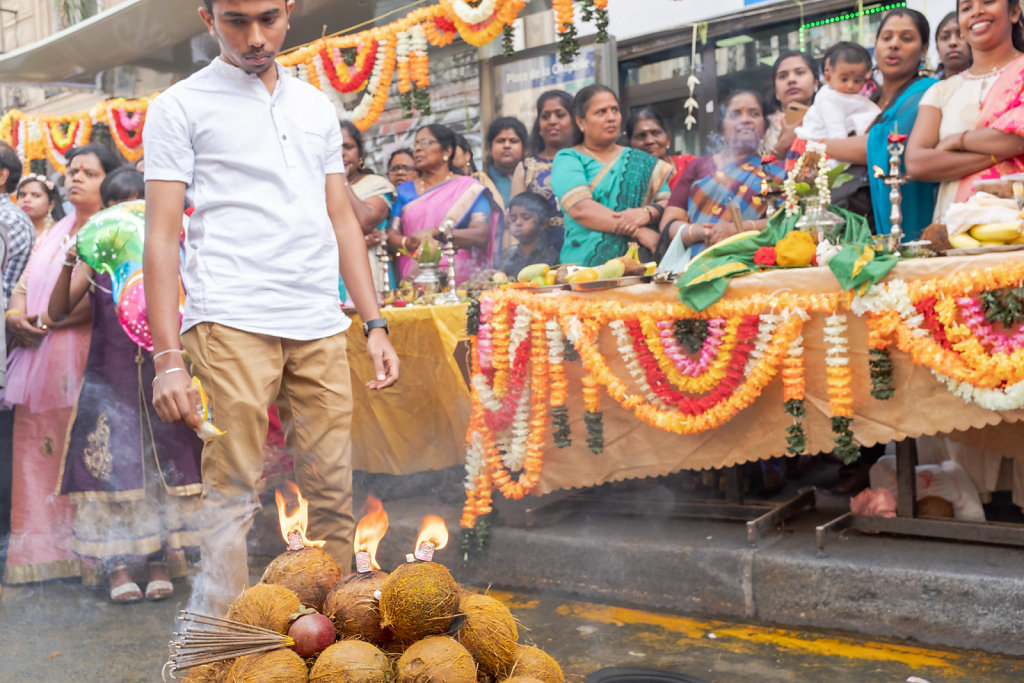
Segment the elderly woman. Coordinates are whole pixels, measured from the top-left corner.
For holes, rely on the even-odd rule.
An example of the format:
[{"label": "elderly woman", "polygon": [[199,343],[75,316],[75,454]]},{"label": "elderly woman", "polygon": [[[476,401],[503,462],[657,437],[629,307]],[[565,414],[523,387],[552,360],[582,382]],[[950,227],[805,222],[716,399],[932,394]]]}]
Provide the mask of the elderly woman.
[{"label": "elderly woman", "polygon": [[546,236],[549,244],[560,250],[564,240],[564,219],[550,180],[554,157],[558,152],[578,142],[581,135],[573,117],[574,97],[563,90],[552,90],[541,93],[536,104],[536,114],[530,139],[534,154],[525,156],[514,172],[511,193],[513,197],[525,192],[533,192],[547,199],[551,207],[551,212]]},{"label": "elderly woman", "polygon": [[767,118],[766,128],[762,143],[762,152],[783,160],[796,137],[795,131],[802,121],[803,112],[811,105],[819,85],[817,63],[807,52],[785,51],[777,58],[773,67],[772,78],[775,96],[778,106]]},{"label": "elderly woman", "polygon": [[767,191],[766,183],[779,185],[783,178],[783,168],[773,163],[763,165],[757,153],[764,133],[765,121],[761,101],[757,94],[749,91],[737,91],[725,100],[721,116],[722,151],[712,155],[699,157],[689,165],[672,192],[662,223],[663,245],[674,239],[679,239],[692,257],[704,247],[716,243],[740,230],[763,229],[766,223],[764,219],[768,205],[764,195]]},{"label": "elderly woman", "polygon": [[[906,8],[898,8],[890,11],[884,16],[877,32],[874,52],[883,80],[878,104],[882,111],[864,135],[825,141],[827,153],[835,160],[888,170],[888,136],[894,132],[904,135],[916,128],[915,122],[918,118],[918,106],[924,94],[936,81],[921,74],[919,70],[927,51],[930,32],[927,20],[920,12]],[[929,179],[910,173],[915,181],[903,185],[901,206],[903,219],[902,230],[909,240],[917,239],[930,222],[934,207],[936,184],[919,181]],[[885,235],[891,231],[889,189],[882,180],[868,173],[875,231]],[[911,160],[908,152],[907,163]]]},{"label": "elderly woman", "polygon": [[408,148],[399,148],[392,152],[389,157],[387,167],[388,179],[395,188],[407,181],[416,179],[418,175],[413,156],[413,151]]},{"label": "elderly woman", "polygon": [[907,157],[908,172],[915,178],[941,182],[933,219],[939,223],[951,203],[965,201],[974,191],[973,181],[983,179],[993,179],[1024,171],[1024,109],[1020,105],[1024,92],[1024,30],[1021,24],[1021,8],[1018,0],[962,0],[958,5],[958,22],[973,55],[973,64],[969,69],[934,86],[921,98],[919,115],[908,144]]},{"label": "elderly woman", "polygon": [[670,155],[671,135],[663,117],[652,107],[647,106],[635,111],[630,117],[626,127],[626,134],[631,146],[647,152],[652,155],[673,165],[674,170],[668,181],[669,188],[673,189],[687,166],[695,159],[694,155],[684,154]]},{"label": "elderly woman", "polygon": [[640,150],[620,146],[617,141],[621,134],[622,118],[617,95],[606,86],[595,84],[581,89],[575,99],[576,122],[583,135],[582,143],[559,151],[555,157],[550,183],[565,212],[565,239],[561,252],[561,262],[595,266],[627,253],[629,241],[636,241],[649,252],[654,252],[659,240],[658,225],[669,193],[667,180],[673,169],[671,165]]},{"label": "elderly woman", "polygon": [[449,221],[454,227],[456,281],[460,283],[468,280],[475,271],[491,266],[495,260],[495,249],[501,239],[501,211],[497,208],[485,187],[475,179],[457,174],[451,164],[456,145],[455,134],[442,124],[430,124],[420,128],[415,135],[414,159],[421,177],[398,186],[396,203],[393,208],[391,228],[387,232],[387,245],[391,251],[402,254],[399,259],[399,278],[407,280],[414,276],[415,261],[407,255],[417,251],[426,239],[440,240],[439,228]]},{"label": "elderly woman", "polygon": [[51,293],[64,266],[64,241],[74,236],[90,217],[103,207],[99,188],[105,176],[116,168],[117,162],[109,150],[99,145],[89,145],[69,151],[65,185],[74,211],[51,227],[35,250],[11,298],[4,324],[16,347],[10,353],[4,402],[15,407],[13,443],[12,530],[3,583],[12,584],[79,576],[81,563],[71,549],[74,506],[67,498],[54,495],[59,483],[61,458],[66,446],[69,425],[83,376],[90,341],[91,313],[88,300],[84,300],[59,323],[50,319],[47,312]]}]

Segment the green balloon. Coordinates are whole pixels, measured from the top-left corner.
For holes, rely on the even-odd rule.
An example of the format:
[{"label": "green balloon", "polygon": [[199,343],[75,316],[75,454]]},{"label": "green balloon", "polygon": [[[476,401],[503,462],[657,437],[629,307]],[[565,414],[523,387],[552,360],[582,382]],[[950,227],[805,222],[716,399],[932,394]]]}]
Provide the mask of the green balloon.
[{"label": "green balloon", "polygon": [[145,223],[145,204],[142,200],[122,203],[103,210],[91,217],[77,234],[77,247],[79,258],[96,271],[112,275],[119,265],[129,261],[141,262],[142,258]]}]

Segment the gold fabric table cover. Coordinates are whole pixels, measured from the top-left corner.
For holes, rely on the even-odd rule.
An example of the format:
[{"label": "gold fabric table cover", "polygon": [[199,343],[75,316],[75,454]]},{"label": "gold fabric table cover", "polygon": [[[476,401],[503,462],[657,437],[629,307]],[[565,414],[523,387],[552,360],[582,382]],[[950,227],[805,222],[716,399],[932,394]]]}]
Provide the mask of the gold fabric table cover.
[{"label": "gold fabric table cover", "polygon": [[[580,362],[565,363],[570,383],[568,397],[573,444],[561,450],[554,446],[549,428],[540,478],[534,494],[628,479],[663,475],[682,470],[719,468],[787,454],[786,429],[793,420],[784,412],[782,382],[777,375],[755,402],[717,429],[692,435],[672,434],[644,424],[602,391],[601,401],[604,427],[604,451],[598,456],[587,449],[580,384]],[[853,372],[854,414],[851,426],[857,443],[868,445],[924,435],[946,434],[985,449],[1012,455],[1024,441],[1024,410],[995,412],[964,401],[947,390],[927,368],[914,364],[908,356],[892,346],[895,395],[886,402],[871,398],[868,365],[867,326],[860,317],[848,312],[849,363]],[[804,429],[807,437],[806,453],[831,452],[833,445],[825,372],[826,343],[823,338],[824,313],[813,313],[803,329],[806,382]],[[723,300],[743,298],[754,294],[777,293],[811,294],[841,291],[829,269],[818,267],[764,272],[733,279]],[[904,260],[885,279],[921,280],[946,278],[957,273],[1021,260],[1024,251],[967,256]],[[613,298],[623,303],[678,300],[675,286],[652,283],[590,292],[557,292],[538,296],[595,299]],[[614,374],[628,377],[610,334],[603,330],[599,345]]]},{"label": "gold fabric table cover", "polygon": [[353,468],[376,473],[403,474],[458,465],[464,461],[465,441],[470,409],[470,395],[455,355],[457,344],[465,338],[466,304],[383,308],[382,315],[389,321],[391,341],[400,359],[400,377],[395,386],[382,391],[369,391],[365,384],[376,375],[366,351],[366,341],[362,331],[362,321],[354,314],[347,335],[354,407],[351,436],[353,443]]}]

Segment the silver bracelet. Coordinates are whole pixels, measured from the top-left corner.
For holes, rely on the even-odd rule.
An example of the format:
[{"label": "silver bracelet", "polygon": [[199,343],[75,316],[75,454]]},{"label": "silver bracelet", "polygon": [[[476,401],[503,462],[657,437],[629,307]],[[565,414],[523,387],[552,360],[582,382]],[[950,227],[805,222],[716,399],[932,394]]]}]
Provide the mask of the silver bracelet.
[{"label": "silver bracelet", "polygon": [[178,353],[184,355],[184,350],[180,349],[169,349],[156,353],[152,355],[152,360],[155,360],[160,357],[164,355],[174,353]]},{"label": "silver bracelet", "polygon": [[186,372],[185,368],[175,367],[163,371],[155,376],[151,383],[155,385],[156,382],[161,376],[176,372]]}]

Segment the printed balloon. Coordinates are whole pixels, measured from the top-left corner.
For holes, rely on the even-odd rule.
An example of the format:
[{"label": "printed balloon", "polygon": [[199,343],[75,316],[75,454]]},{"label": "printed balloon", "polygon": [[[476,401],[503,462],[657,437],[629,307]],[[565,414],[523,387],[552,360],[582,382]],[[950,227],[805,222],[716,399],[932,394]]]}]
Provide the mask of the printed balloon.
[{"label": "printed balloon", "polygon": [[143,201],[123,202],[103,210],[91,217],[77,234],[77,249],[80,258],[96,271],[112,275],[119,266],[130,261],[141,263],[142,257],[145,222],[145,204]]}]

